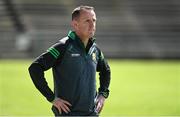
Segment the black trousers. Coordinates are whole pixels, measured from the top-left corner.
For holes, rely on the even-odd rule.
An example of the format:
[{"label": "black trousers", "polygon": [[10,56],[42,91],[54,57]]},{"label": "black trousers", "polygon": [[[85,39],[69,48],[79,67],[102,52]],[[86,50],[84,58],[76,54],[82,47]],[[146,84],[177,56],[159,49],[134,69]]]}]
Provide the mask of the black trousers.
[{"label": "black trousers", "polygon": [[55,117],[64,116],[90,116],[99,117],[98,113],[94,112],[87,114],[80,113],[76,112],[69,112],[68,114],[64,112],[60,113],[59,114],[59,110],[54,106],[51,107],[53,108],[51,108],[55,116]]}]

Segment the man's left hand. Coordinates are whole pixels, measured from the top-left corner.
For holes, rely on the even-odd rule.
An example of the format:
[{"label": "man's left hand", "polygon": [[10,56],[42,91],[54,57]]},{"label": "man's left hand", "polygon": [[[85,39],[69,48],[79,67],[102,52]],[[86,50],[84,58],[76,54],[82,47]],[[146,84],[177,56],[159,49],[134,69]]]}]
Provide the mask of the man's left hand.
[{"label": "man's left hand", "polygon": [[105,99],[105,97],[101,95],[100,94],[97,98],[96,103],[96,110],[99,114],[100,113],[104,105]]}]

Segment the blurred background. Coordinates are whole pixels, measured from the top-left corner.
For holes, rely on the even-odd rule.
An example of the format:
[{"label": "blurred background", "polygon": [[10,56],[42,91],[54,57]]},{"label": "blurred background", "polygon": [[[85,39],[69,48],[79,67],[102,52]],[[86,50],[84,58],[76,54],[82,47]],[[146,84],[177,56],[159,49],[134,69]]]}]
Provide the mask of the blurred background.
[{"label": "blurred background", "polygon": [[114,58],[180,58],[180,4],[179,0],[113,0],[109,1],[79,0],[0,0],[0,33],[1,37],[0,42],[0,58],[31,58],[37,56],[51,45],[66,35],[70,29],[71,13],[74,8],[80,5],[89,5],[94,6],[97,14],[97,30],[96,37],[99,45],[107,57]]},{"label": "blurred background", "polygon": [[[107,103],[102,115],[180,115],[180,29],[180,0],[0,0],[0,115],[53,115],[50,111],[50,106],[35,88],[30,80],[27,69],[34,58],[38,56],[53,44],[63,37],[65,37],[70,29],[71,13],[74,8],[80,5],[89,5],[94,7],[97,15],[97,31],[95,37],[97,38],[97,42],[106,57],[110,62],[112,70],[111,96]],[[52,88],[52,75],[48,72],[47,78],[49,81]]]}]

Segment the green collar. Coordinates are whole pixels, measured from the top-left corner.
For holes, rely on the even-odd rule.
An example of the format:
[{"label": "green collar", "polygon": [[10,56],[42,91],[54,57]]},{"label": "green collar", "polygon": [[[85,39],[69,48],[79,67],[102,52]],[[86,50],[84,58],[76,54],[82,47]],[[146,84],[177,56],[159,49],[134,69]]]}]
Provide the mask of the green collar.
[{"label": "green collar", "polygon": [[75,32],[70,30],[68,34],[68,38],[69,37],[74,40],[77,38],[75,37],[77,37]]},{"label": "green collar", "polygon": [[[68,36],[69,38],[77,42],[85,52],[86,53],[86,48],[89,48],[91,47],[86,47],[85,49],[85,47],[82,41],[81,40],[74,31],[69,31]],[[92,43],[88,46],[93,46],[91,45],[95,42],[95,38],[91,38],[91,40],[90,38],[88,43]]]},{"label": "green collar", "polygon": [[85,47],[83,43],[80,39],[76,34],[74,31],[69,31],[68,36],[69,37],[71,37],[69,38],[75,41],[85,50]]}]

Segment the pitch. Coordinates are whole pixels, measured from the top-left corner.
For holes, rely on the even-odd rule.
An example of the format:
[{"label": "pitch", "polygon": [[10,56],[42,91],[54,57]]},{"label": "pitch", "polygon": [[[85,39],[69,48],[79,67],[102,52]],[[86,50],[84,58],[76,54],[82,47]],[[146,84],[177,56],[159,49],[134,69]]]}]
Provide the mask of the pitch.
[{"label": "pitch", "polygon": [[[104,110],[103,110],[101,115],[106,116],[126,116],[135,115],[137,116],[142,115],[146,115],[153,116],[151,115],[159,116],[166,115],[170,116],[175,115],[180,115],[180,61],[164,61],[142,60],[109,60],[110,65],[112,70],[112,77],[110,89],[110,95],[105,104]],[[41,116],[39,115],[51,116],[53,115],[50,109],[51,108],[51,104],[47,102],[45,98],[36,90],[30,78],[27,70],[32,60],[0,60],[0,115],[6,115],[21,116],[19,115],[28,116]],[[51,70],[48,70],[46,76],[46,77],[52,89],[53,89],[53,84],[51,74]]]}]

